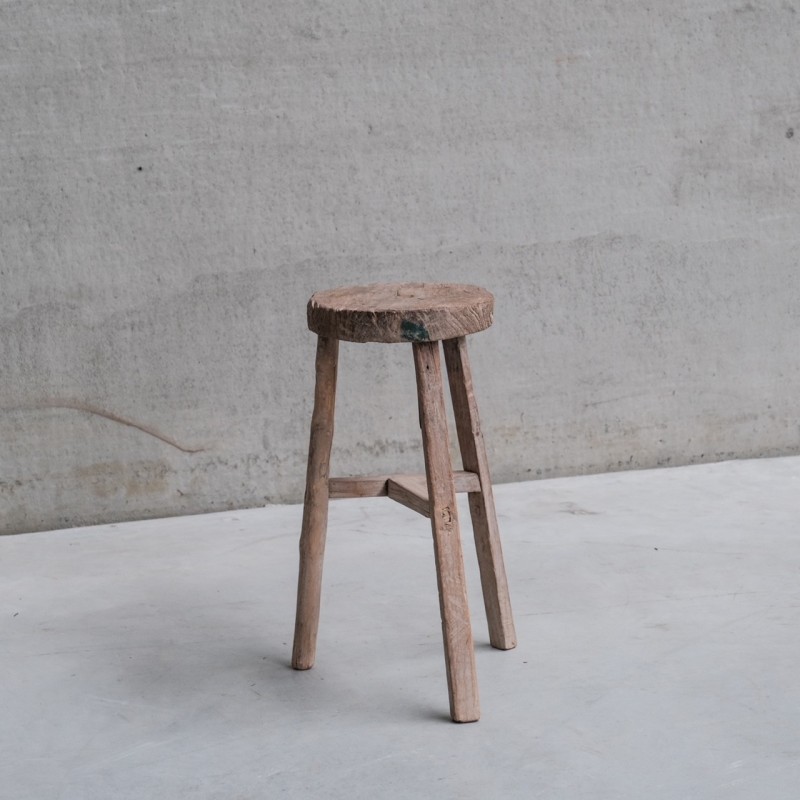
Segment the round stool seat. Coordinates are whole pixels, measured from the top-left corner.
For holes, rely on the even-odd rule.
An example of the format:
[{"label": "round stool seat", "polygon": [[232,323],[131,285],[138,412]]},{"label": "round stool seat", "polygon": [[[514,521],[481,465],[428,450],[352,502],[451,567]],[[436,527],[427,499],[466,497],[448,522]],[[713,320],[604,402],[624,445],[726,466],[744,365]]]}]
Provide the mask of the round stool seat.
[{"label": "round stool seat", "polygon": [[378,342],[391,343],[432,341],[457,338],[486,329],[492,324],[494,299],[491,293],[477,286],[458,284],[426,283],[397,283],[347,287],[314,293],[308,304],[308,328],[320,336],[354,342]]}]

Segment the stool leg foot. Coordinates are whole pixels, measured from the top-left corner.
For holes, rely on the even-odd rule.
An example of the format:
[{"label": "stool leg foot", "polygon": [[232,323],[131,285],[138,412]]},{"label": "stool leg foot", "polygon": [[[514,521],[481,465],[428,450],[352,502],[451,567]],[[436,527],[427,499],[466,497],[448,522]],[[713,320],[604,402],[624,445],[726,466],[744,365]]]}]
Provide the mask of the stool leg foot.
[{"label": "stool leg foot", "polygon": [[413,343],[425,460],[442,624],[451,717],[456,722],[478,721],[480,715],[476,669],[458,520],[454,482],[448,444],[447,426],[438,342]]},{"label": "stool leg foot", "polygon": [[479,564],[483,595],[492,647],[503,650],[512,649],[517,643],[496,516],[487,456],[481,431],[477,405],[473,392],[472,379],[465,337],[443,341],[443,345],[458,436],[464,469],[478,474],[482,492],[469,493],[469,503]]},{"label": "stool leg foot", "polygon": [[320,336],[317,348],[315,398],[312,418],[303,516],[299,549],[300,559],[296,617],[292,661],[292,668],[300,670],[309,669],[314,665],[319,618],[322,572],[327,526],[329,491],[328,485],[330,456],[333,438],[335,397],[339,340]]}]

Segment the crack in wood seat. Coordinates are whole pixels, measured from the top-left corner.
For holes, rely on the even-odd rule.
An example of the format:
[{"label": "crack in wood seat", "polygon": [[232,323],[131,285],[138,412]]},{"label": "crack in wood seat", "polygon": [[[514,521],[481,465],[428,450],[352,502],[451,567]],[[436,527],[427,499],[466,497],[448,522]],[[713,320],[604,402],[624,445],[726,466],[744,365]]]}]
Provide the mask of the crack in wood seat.
[{"label": "crack in wood seat", "polygon": [[[456,722],[474,722],[480,717],[477,678],[455,493],[467,492],[491,645],[503,651],[515,647],[516,640],[485,447],[478,415],[465,337],[492,325],[493,297],[486,290],[470,285],[405,283],[349,287],[316,293],[308,303],[308,327],[318,334],[315,389],[300,545],[300,564],[292,667],[302,670],[312,667],[315,659],[329,500],[344,497],[388,497],[429,518],[432,530],[451,717]],[[384,475],[368,477],[328,477],[333,435],[339,341],[412,343],[425,467],[425,475]],[[454,470],[450,455],[440,354],[443,350],[464,470]]]},{"label": "crack in wood seat", "polygon": [[458,284],[402,283],[344,287],[314,294],[308,304],[308,327],[319,335],[352,342],[375,342],[392,343],[432,341],[456,338],[481,331],[491,326],[493,319],[494,298],[491,293],[477,286]]}]

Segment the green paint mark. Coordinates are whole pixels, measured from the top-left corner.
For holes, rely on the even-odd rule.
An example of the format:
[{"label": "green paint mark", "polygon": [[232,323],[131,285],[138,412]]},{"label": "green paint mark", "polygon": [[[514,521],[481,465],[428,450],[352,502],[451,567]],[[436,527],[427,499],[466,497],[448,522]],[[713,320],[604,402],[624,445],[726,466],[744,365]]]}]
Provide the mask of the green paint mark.
[{"label": "green paint mark", "polygon": [[425,342],[430,340],[429,334],[424,325],[413,322],[409,320],[403,320],[401,324],[401,335],[404,340],[412,342]]}]

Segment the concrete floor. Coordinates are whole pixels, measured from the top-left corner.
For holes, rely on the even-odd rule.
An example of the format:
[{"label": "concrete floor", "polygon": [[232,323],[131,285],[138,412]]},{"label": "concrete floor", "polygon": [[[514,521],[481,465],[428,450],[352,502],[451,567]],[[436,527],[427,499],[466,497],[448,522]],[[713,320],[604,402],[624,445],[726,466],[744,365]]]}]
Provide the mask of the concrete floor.
[{"label": "concrete floor", "polygon": [[800,457],[604,475],[498,486],[496,492],[520,643],[514,652],[493,651],[488,645],[473,553],[467,551],[483,715],[477,725],[449,723],[429,522],[387,499],[337,501],[332,506],[318,666],[302,674],[289,669],[300,509],[297,505],[0,538],[0,796],[17,800],[139,798],[484,798],[795,799],[800,787]]}]

